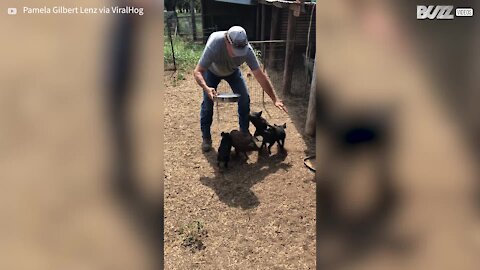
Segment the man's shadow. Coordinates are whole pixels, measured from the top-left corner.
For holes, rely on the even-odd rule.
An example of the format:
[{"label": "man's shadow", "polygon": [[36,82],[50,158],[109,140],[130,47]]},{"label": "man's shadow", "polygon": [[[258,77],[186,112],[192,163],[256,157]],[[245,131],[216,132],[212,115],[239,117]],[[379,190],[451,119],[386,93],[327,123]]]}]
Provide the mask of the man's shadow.
[{"label": "man's shadow", "polygon": [[217,164],[217,151],[213,150],[204,154],[207,160],[215,171],[215,177],[200,177],[200,183],[213,189],[221,201],[231,207],[239,207],[243,209],[249,209],[257,207],[260,203],[258,198],[251,189],[256,184],[260,182],[269,175],[281,170],[288,171],[292,165],[283,162],[286,158],[288,154],[286,150],[280,151],[270,156],[266,156],[266,154],[259,154],[256,163],[246,163],[243,157],[232,155],[227,169],[220,170]]}]

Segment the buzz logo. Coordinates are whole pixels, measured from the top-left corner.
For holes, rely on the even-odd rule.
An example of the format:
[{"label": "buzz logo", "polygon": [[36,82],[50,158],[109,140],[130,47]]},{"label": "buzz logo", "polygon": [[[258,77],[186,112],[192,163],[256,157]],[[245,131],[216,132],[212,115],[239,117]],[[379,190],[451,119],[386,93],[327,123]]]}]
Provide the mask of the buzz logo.
[{"label": "buzz logo", "polygon": [[417,19],[421,20],[428,19],[432,20],[433,19],[454,19],[454,15],[452,13],[454,7],[452,6],[442,6],[438,5],[438,6],[431,5],[427,6],[421,5],[417,5]]}]

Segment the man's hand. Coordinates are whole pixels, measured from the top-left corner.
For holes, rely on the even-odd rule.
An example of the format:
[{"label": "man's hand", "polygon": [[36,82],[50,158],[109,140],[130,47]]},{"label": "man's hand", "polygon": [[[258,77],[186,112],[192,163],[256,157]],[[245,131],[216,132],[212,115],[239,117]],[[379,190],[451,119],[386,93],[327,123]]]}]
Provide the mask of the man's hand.
[{"label": "man's hand", "polygon": [[217,92],[215,88],[207,87],[205,90],[205,91],[210,99],[213,101],[215,99],[213,98],[217,96]]},{"label": "man's hand", "polygon": [[276,107],[282,110],[287,113],[288,113],[288,111],[285,106],[281,100],[276,100],[274,103]]},{"label": "man's hand", "polygon": [[215,96],[217,96],[217,92],[215,88],[209,87],[206,83],[204,78],[202,74],[207,70],[201,66],[197,64],[197,65],[193,73],[195,79],[198,85],[199,85],[212,101],[213,101]]}]

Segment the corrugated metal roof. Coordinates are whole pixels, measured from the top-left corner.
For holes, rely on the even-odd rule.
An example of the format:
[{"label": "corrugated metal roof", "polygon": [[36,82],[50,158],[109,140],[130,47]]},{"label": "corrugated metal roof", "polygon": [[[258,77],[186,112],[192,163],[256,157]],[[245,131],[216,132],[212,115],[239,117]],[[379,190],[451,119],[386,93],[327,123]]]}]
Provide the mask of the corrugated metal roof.
[{"label": "corrugated metal roof", "polygon": [[214,1],[220,2],[224,2],[236,4],[247,5],[255,5],[257,4],[257,0],[216,0]]}]

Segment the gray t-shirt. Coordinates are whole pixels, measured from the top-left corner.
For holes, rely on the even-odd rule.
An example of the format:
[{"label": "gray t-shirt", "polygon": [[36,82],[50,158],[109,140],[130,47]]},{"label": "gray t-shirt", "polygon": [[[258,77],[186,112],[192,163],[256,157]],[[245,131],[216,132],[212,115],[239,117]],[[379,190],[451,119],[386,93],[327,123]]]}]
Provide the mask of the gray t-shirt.
[{"label": "gray t-shirt", "polygon": [[246,62],[252,71],[260,67],[252,47],[248,44],[249,51],[245,56],[237,57],[229,57],[224,38],[226,31],[219,31],[211,34],[208,40],[198,63],[200,66],[209,70],[218,76],[223,77],[230,75],[241,65]]}]

